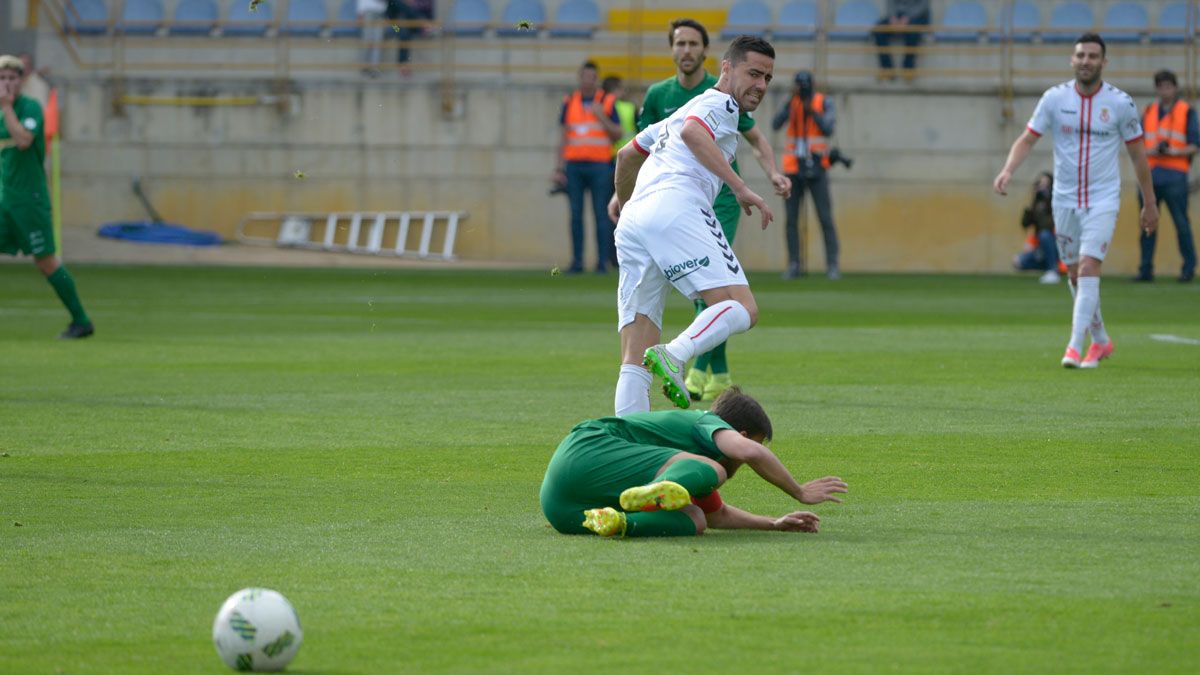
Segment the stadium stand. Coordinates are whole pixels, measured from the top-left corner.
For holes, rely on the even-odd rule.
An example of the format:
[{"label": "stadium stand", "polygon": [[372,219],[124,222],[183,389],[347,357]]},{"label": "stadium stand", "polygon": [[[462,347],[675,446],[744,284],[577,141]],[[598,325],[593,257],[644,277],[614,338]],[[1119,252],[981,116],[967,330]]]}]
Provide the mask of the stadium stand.
[{"label": "stadium stand", "polygon": [[952,3],[947,7],[941,22],[943,29],[934,31],[935,40],[942,42],[970,42],[977,41],[986,34],[988,27],[988,17],[986,9],[981,3],[974,0],[962,0]]},{"label": "stadium stand", "polygon": [[1112,42],[1139,42],[1149,30],[1148,11],[1140,4],[1129,2],[1121,2],[1109,7],[1104,16],[1101,26],[1101,32],[1105,39]]},{"label": "stadium stand", "polygon": [[482,37],[491,22],[491,9],[489,3],[485,0],[456,0],[447,23],[451,33],[458,36],[467,37]]},{"label": "stadium stand", "polygon": [[284,30],[288,35],[299,36],[319,36],[327,22],[326,8],[324,0],[289,0],[287,7],[287,13]]},{"label": "stadium stand", "polygon": [[[1166,5],[1160,12],[1157,24],[1157,31],[1151,33],[1151,41],[1158,43],[1181,43],[1195,38],[1195,27],[1187,27],[1187,18],[1188,10],[1186,2],[1176,2]],[[1197,19],[1200,25],[1200,14]]]},{"label": "stadium stand", "polygon": [[358,25],[357,10],[357,4],[356,0],[343,0],[340,5],[337,12],[335,25],[331,28],[330,35],[333,37],[359,37],[362,28]]},{"label": "stadium stand", "polygon": [[1042,26],[1041,11],[1035,3],[1028,0],[1015,0],[1011,6],[1007,5],[1002,6],[999,23],[1000,31],[990,34],[992,39],[1002,40],[1009,36],[1014,42],[1025,43],[1032,42],[1039,33]]},{"label": "stadium stand", "polygon": [[223,29],[224,34],[232,36],[259,37],[266,34],[273,18],[273,7],[270,0],[263,0],[252,10],[249,2],[235,2],[231,4],[227,21]]},{"label": "stadium stand", "polygon": [[731,39],[739,35],[746,34],[761,36],[765,35],[772,22],[770,10],[764,0],[737,0],[730,8],[725,26],[720,33],[722,39]]},{"label": "stadium stand", "polygon": [[599,6],[592,0],[566,0],[558,8],[550,33],[551,37],[574,38],[591,38],[601,23]]},{"label": "stadium stand", "polygon": [[828,33],[829,38],[835,40],[865,40],[870,37],[872,28],[878,21],[881,15],[881,10],[876,3],[865,0],[848,0],[838,6],[834,18],[833,25]]},{"label": "stadium stand", "polygon": [[496,32],[499,36],[508,37],[532,38],[537,36],[539,31],[546,22],[544,5],[538,0],[509,0],[501,13],[501,23]]},{"label": "stadium stand", "polygon": [[65,23],[67,31],[83,35],[97,35],[106,33],[108,29],[108,11],[104,0],[67,0],[65,10],[66,19]]},{"label": "stadium stand", "polygon": [[156,34],[163,23],[164,17],[163,7],[160,0],[125,0],[122,10],[121,20],[116,29],[130,35],[151,35]]},{"label": "stadium stand", "polygon": [[169,35],[206,35],[212,33],[218,21],[219,11],[215,0],[180,0],[175,10],[174,17],[169,29]]},{"label": "stadium stand", "polygon": [[777,39],[784,40],[808,40],[816,37],[819,18],[816,0],[795,0],[785,4],[780,10],[779,18],[772,35]]},{"label": "stadium stand", "polygon": [[1080,33],[1095,28],[1095,20],[1091,7],[1085,3],[1072,1],[1056,5],[1052,8],[1048,24],[1043,33],[1043,40],[1049,43],[1063,43],[1073,41]]}]

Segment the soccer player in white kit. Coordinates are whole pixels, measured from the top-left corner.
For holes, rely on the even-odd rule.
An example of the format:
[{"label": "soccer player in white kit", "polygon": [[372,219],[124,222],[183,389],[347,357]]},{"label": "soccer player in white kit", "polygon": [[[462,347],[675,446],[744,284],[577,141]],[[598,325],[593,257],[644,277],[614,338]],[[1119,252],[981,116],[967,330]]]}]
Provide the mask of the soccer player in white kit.
[{"label": "soccer player in white kit", "polygon": [[[1114,343],[1107,333],[1100,310],[1100,268],[1113,238],[1120,198],[1119,145],[1124,144],[1135,170],[1144,205],[1140,214],[1140,227],[1149,234],[1156,229],[1158,218],[1142,136],[1139,111],[1131,98],[1124,92],[1102,81],[1102,68],[1107,64],[1105,43],[1099,35],[1087,32],[1075,42],[1071,63],[1076,78],[1045,91],[1023,133],[1014,143],[1002,170],[994,180],[993,189],[1003,196],[1013,175],[1039,138],[1048,132],[1054,135],[1054,185],[1052,208],[1061,260],[1067,265],[1074,304],[1071,337],[1060,364],[1068,368],[1095,368],[1114,351]],[[1093,341],[1081,360],[1086,334],[1090,332]]]},{"label": "soccer player in white kit", "polygon": [[[663,392],[677,407],[688,408],[690,404],[684,381],[684,367],[688,360],[751,328],[757,317],[757,307],[743,270],[711,208],[723,181],[727,184],[748,216],[755,207],[761,212],[763,229],[774,219],[770,208],[732,169],[739,133],[737,128],[739,112],[756,110],[772,77],[775,53],[771,45],[757,36],[736,37],[722,59],[718,84],[687,103],[669,117],[643,130],[618,153],[615,182],[620,215],[615,235],[620,272],[617,301],[622,360],[615,398],[617,416],[650,410],[648,390],[655,374],[664,379]],[[671,285],[690,299],[703,298],[708,306],[683,333],[667,344],[659,344],[666,293]]]}]

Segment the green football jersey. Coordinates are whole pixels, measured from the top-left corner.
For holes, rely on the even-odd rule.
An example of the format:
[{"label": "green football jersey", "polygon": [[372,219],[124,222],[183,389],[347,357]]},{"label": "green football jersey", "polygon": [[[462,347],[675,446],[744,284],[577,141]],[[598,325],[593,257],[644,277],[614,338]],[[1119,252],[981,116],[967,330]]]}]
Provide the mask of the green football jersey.
[{"label": "green football jersey", "polygon": [[603,429],[607,434],[638,444],[670,448],[702,455],[717,460],[723,459],[724,455],[718,448],[712,437],[717,430],[733,428],[719,417],[704,410],[678,410],[629,414],[622,417],[608,417],[585,421],[573,428]]},{"label": "green football jersey", "polygon": [[45,150],[45,138],[41,106],[32,98],[20,96],[14,101],[13,110],[21,125],[34,135],[33,143],[24,151],[2,142],[12,139],[6,126],[0,122],[0,146],[5,146],[0,152],[0,199],[7,203],[33,203],[50,205],[44,166]]}]

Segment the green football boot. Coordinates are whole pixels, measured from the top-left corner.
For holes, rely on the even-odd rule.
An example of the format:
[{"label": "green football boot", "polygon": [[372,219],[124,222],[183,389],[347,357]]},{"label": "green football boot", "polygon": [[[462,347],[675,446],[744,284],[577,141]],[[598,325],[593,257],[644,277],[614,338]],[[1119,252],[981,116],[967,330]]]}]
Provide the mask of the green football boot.
[{"label": "green football boot", "polygon": [[663,381],[663,393],[677,408],[686,409],[690,407],[690,398],[684,380],[683,368],[684,364],[676,360],[667,352],[665,344],[660,344],[647,349],[644,354],[644,364],[652,374],[660,377]]}]

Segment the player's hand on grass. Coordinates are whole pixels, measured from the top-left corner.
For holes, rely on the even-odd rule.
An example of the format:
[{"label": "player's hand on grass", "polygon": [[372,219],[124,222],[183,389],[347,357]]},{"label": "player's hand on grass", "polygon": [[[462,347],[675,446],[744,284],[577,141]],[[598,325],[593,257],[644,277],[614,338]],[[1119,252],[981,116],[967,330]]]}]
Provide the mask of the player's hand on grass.
[{"label": "player's hand on grass", "polygon": [[817,533],[819,530],[819,518],[816,514],[809,512],[793,512],[775,520],[773,524],[773,529],[780,531],[791,532],[798,532]]},{"label": "player's hand on grass", "polygon": [[773,220],[773,213],[762,198],[743,184],[742,188],[734,192],[735,197],[746,215],[752,215],[752,209],[757,207],[762,217],[762,229],[766,229]]},{"label": "player's hand on grass", "polygon": [[1007,196],[1006,188],[1012,177],[1011,173],[1007,171],[1001,171],[997,176],[994,181],[993,187],[996,193]]},{"label": "player's hand on grass", "polygon": [[614,193],[608,204],[608,215],[614,226],[618,223],[621,207],[618,198]]},{"label": "player's hand on grass", "polygon": [[785,175],[776,171],[771,177],[771,180],[777,195],[787,199],[790,195],[792,185],[791,180]]},{"label": "player's hand on grass", "polygon": [[1150,235],[1156,232],[1159,215],[1156,205],[1147,200],[1142,209],[1140,215],[1140,224],[1142,229],[1146,235]]},{"label": "player's hand on grass", "polygon": [[816,504],[828,501],[841,503],[840,499],[834,495],[838,493],[847,493],[847,484],[838,477],[828,476],[805,483],[801,487],[801,495],[798,500],[806,504]]}]

